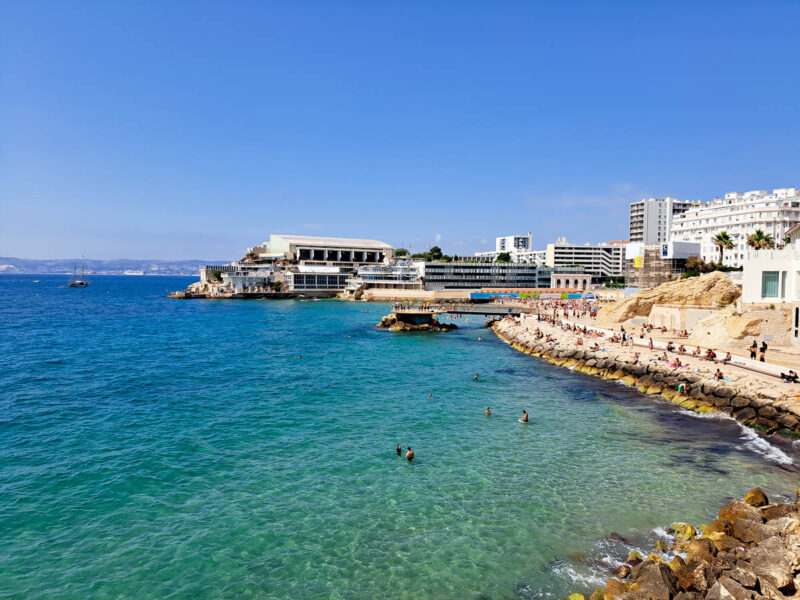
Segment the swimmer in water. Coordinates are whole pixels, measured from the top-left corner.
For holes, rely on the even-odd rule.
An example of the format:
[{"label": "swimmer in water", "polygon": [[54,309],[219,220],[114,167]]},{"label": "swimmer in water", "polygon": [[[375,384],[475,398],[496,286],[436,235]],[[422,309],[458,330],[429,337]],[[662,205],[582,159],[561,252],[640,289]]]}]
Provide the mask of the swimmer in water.
[{"label": "swimmer in water", "polygon": [[473,380],[478,380],[479,376],[480,375],[476,373],[473,378]]},{"label": "swimmer in water", "polygon": [[529,421],[528,413],[523,409],[523,416],[521,420],[524,423],[528,423]]},{"label": "swimmer in water", "polygon": [[478,340],[479,342],[482,341],[482,337],[478,337]]},{"label": "swimmer in water", "polygon": [[413,451],[410,446],[408,448],[407,446],[406,459],[410,462],[411,462],[415,456]]},{"label": "swimmer in water", "polygon": [[400,456],[402,455],[402,448],[401,444],[398,444],[396,450],[397,455]]},{"label": "swimmer in water", "polygon": [[490,416],[492,413],[491,407],[487,407],[485,414],[488,416]]},{"label": "swimmer in water", "polygon": [[300,356],[302,355],[298,355],[294,358],[299,359],[303,358]]},{"label": "swimmer in water", "polygon": [[434,397],[433,393],[431,392],[429,395],[429,399],[433,399]]}]

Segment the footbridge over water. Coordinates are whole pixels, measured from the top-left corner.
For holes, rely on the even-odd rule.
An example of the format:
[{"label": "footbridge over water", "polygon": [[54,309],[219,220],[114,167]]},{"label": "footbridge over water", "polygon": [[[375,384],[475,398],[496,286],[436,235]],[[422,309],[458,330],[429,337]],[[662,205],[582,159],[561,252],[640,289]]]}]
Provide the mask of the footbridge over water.
[{"label": "footbridge over water", "polygon": [[400,320],[406,320],[417,319],[421,317],[433,317],[440,314],[463,315],[474,315],[501,318],[507,316],[518,316],[522,314],[537,314],[539,311],[538,307],[512,304],[437,304],[413,306],[401,304],[393,306],[392,311]]}]

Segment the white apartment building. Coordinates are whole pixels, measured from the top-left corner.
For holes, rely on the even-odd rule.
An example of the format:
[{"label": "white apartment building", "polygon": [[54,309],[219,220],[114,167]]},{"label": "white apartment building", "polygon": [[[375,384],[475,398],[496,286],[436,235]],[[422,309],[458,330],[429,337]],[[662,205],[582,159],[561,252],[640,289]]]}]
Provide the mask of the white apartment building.
[{"label": "white apartment building", "polygon": [[656,245],[670,241],[670,233],[674,218],[698,203],[683,201],[667,196],[666,198],[650,198],[631,203],[630,207],[629,238],[630,243],[640,242],[646,245]]},{"label": "white apartment building", "polygon": [[741,300],[745,303],[768,304],[791,304],[790,338],[793,344],[800,345],[800,223],[787,230],[786,234],[790,239],[783,249],[767,250],[749,250],[744,261],[742,295]]},{"label": "white apartment building", "polygon": [[701,249],[701,257],[707,262],[717,262],[719,258],[719,248],[713,244],[713,239],[716,234],[723,231],[728,233],[734,244],[732,249],[724,251],[723,261],[726,266],[739,267],[743,265],[748,249],[746,244],[747,236],[759,229],[772,236],[778,245],[789,229],[800,220],[800,196],[796,188],[781,188],[769,193],[762,190],[742,193],[733,192],[709,202],[693,206],[686,211],[674,217],[671,232],[671,240],[700,243]]},{"label": "white apartment building", "polygon": [[557,243],[547,244],[545,266],[565,270],[575,266],[582,266],[586,272],[598,277],[620,276],[624,273],[626,242],[611,242],[595,245],[587,244],[583,245],[571,244],[563,237],[557,239]]},{"label": "white apartment building", "polygon": [[495,251],[483,252],[478,252],[473,256],[482,262],[494,262],[500,253],[509,253],[512,263],[520,263],[544,265],[544,251],[532,251],[532,235],[530,232],[525,236],[517,236],[517,235],[497,237]]},{"label": "white apartment building", "polygon": [[511,252],[512,250],[521,251],[529,251],[532,247],[532,235],[530,232],[525,236],[517,236],[515,235],[499,237],[496,238],[496,252]]}]

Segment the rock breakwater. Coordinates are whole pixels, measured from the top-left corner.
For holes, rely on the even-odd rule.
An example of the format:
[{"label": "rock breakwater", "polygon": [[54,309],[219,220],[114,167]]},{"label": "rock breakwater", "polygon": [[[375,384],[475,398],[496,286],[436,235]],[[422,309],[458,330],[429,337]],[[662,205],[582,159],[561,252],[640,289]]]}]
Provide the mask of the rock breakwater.
[{"label": "rock breakwater", "polygon": [[781,384],[768,385],[756,377],[741,376],[735,381],[716,381],[710,372],[676,368],[664,362],[652,360],[634,362],[621,351],[617,354],[613,348],[602,351],[592,351],[576,345],[574,340],[559,338],[560,330],[534,321],[531,325],[540,326],[553,334],[549,342],[544,338],[538,339],[534,333],[516,320],[507,319],[493,324],[494,332],[518,351],[544,359],[554,364],[606,379],[618,380],[647,394],[658,395],[681,407],[700,413],[719,411],[768,434],[777,433],[795,439],[800,433],[800,402],[786,393]]},{"label": "rock breakwater", "polygon": [[394,332],[429,331],[448,331],[459,328],[457,325],[450,323],[442,323],[435,320],[430,320],[430,322],[416,323],[407,322],[399,319],[394,314],[390,314],[383,317],[376,327],[389,329]]},{"label": "rock breakwater", "polygon": [[[674,523],[668,531],[673,536],[669,548],[675,555],[668,564],[661,554],[654,553],[645,558],[638,552],[632,552],[602,589],[595,590],[589,600],[748,600],[797,598],[800,593],[800,505],[797,501],[789,503],[770,503],[763,490],[756,488],[746,495],[742,501],[734,500],[720,509],[717,518],[698,529],[686,523]],[[586,600],[582,594],[572,594],[568,600]]]}]

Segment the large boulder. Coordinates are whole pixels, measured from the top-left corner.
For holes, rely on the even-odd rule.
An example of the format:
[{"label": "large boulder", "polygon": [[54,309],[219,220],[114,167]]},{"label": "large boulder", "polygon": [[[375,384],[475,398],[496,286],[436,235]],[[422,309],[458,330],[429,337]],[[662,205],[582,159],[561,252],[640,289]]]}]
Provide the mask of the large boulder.
[{"label": "large boulder", "polygon": [[705,306],[723,306],[733,303],[741,294],[741,290],[724,273],[714,272],[699,277],[669,282],[653,288],[642,290],[600,309],[597,314],[596,323],[600,327],[626,321],[635,317],[648,317],[655,304],[671,304]]},{"label": "large boulder", "polygon": [[757,487],[749,491],[744,497],[742,501],[754,507],[760,507],[765,506],[769,504],[768,498],[762,488]]},{"label": "large boulder", "polygon": [[779,589],[788,585],[792,580],[793,574],[787,550],[779,536],[773,536],[756,545],[751,551],[749,557],[754,573],[761,579],[767,581]]},{"label": "large boulder", "polygon": [[672,572],[669,566],[662,562],[650,561],[649,560],[635,568],[634,574],[635,581],[643,595],[651,600],[669,600],[679,592],[676,576]]},{"label": "large boulder", "polygon": [[760,511],[752,505],[738,500],[733,500],[728,504],[723,506],[718,513],[718,519],[732,523],[737,519],[746,519],[761,522],[762,520]]}]

